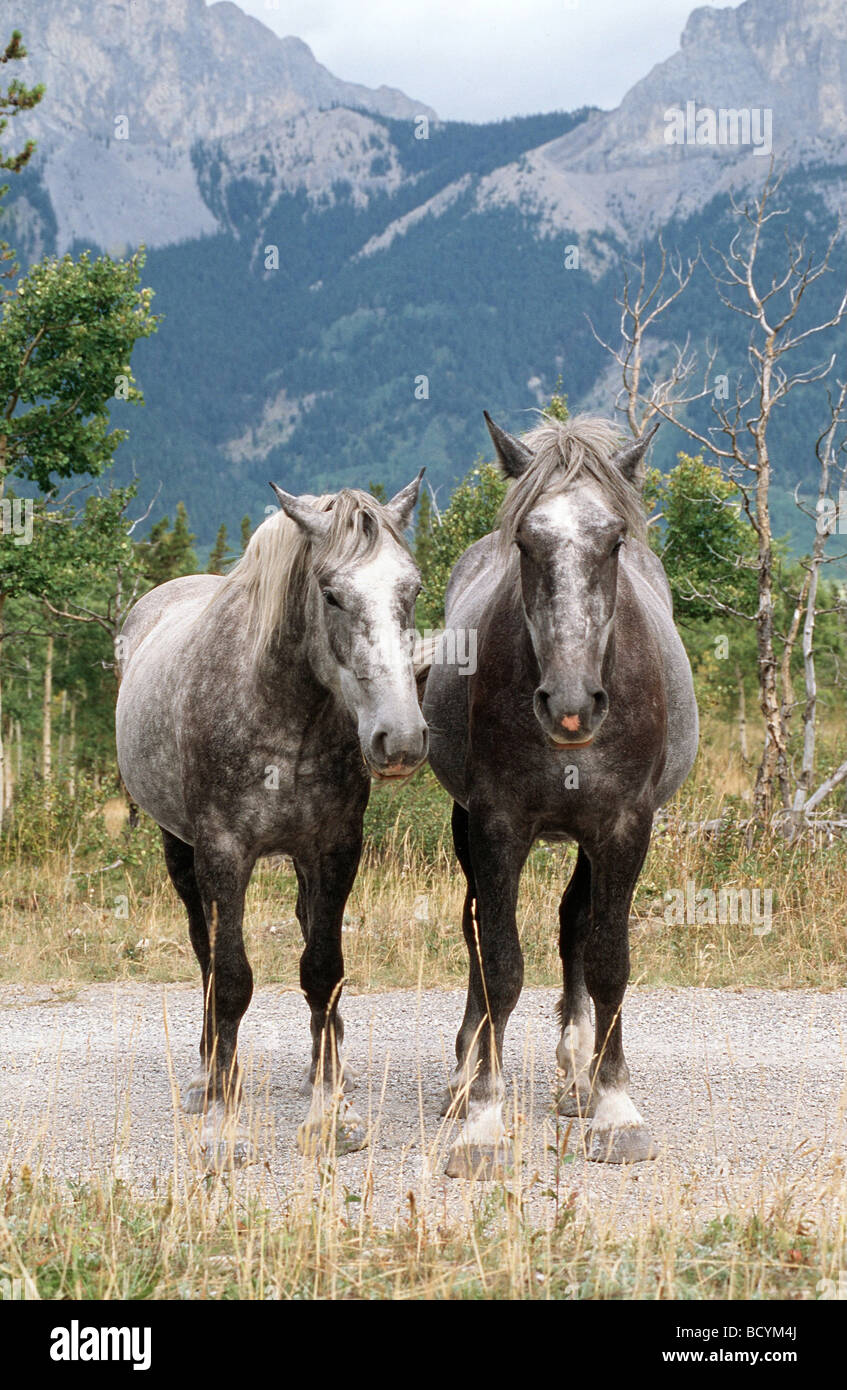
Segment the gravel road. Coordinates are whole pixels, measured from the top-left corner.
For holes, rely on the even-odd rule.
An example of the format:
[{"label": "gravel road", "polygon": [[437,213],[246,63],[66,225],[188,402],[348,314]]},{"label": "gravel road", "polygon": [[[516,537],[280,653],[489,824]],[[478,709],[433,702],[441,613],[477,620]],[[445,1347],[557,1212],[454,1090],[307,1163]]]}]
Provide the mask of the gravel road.
[{"label": "gravel road", "polygon": [[[623,1021],[634,1096],[662,1149],[657,1162],[618,1168],[584,1162],[578,1123],[569,1136],[574,1158],[560,1173],[573,1201],[626,1226],[647,1208],[660,1217],[701,1217],[790,1183],[811,1194],[833,1186],[847,1159],[847,990],[830,993],[633,989],[627,995]],[[71,994],[47,986],[0,988],[0,1166],[6,1158],[77,1177],[113,1169],[143,1190],[178,1166],[190,1171],[191,1136],[197,1121],[183,1117],[175,1098],[195,1070],[201,1004],[198,987],[126,984],[85,986]],[[347,1051],[357,1074],[356,1107],[372,1126],[370,1147],[338,1159],[338,1174],[349,1192],[373,1191],[373,1215],[390,1224],[414,1191],[419,1207],[460,1214],[468,1186],[441,1175],[451,1129],[438,1115],[464,999],[458,991],[398,992],[344,997]],[[252,1119],[263,1161],[241,1172],[236,1180],[276,1203],[305,1187],[309,1163],[297,1153],[293,1137],[308,1105],[299,1090],[308,1050],[308,1011],[298,991],[258,988],[241,1030],[241,1052]],[[549,1106],[554,1067],[556,990],[526,989],[509,1026],[505,1064],[512,1113],[520,1114],[521,1170],[535,1216],[553,1208],[556,1127]]]}]

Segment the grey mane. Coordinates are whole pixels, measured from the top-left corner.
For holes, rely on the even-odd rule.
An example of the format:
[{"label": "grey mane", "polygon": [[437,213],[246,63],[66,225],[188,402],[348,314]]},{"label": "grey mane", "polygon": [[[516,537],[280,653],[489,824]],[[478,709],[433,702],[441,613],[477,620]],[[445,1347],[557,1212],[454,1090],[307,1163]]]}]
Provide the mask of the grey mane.
[{"label": "grey mane", "polygon": [[501,545],[510,548],[522,522],[541,500],[566,492],[573,486],[589,480],[595,483],[612,508],[624,518],[630,535],[643,542],[646,537],[646,519],[640,493],[616,464],[615,455],[622,442],[620,432],[611,421],[581,414],[563,422],[543,413],[543,423],[522,436],[522,441],[534,454],[533,460],[521,476],[512,482],[501,507],[499,521]]},{"label": "grey mane", "polygon": [[234,591],[242,591],[248,599],[252,657],[257,661],[267,652],[291,606],[301,609],[313,575],[318,581],[343,565],[365,560],[380,547],[388,535],[406,550],[408,544],[383,507],[372,495],[356,489],[345,489],[338,493],[308,499],[314,509],[331,513],[331,525],[323,536],[312,538],[281,510],[269,516],[256,530],[240,560],[228,574],[212,600],[215,604]]}]

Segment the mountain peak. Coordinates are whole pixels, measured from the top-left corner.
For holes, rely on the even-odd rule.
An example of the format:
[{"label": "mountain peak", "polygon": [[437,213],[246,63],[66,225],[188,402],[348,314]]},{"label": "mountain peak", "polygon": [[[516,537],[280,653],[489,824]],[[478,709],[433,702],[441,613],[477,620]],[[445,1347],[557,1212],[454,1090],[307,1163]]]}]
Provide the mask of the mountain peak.
[{"label": "mountain peak", "polygon": [[[699,7],[689,17],[678,51],[633,86],[614,111],[596,114],[578,128],[534,152],[520,165],[497,170],[480,186],[479,204],[516,203],[540,212],[547,229],[565,228],[577,233],[604,228],[617,238],[642,237],[674,218],[691,214],[721,192],[760,184],[772,152],[780,169],[810,163],[841,162],[847,131],[847,11],[842,0],[747,0],[736,8]],[[673,121],[683,125],[681,138],[673,139]]]}]

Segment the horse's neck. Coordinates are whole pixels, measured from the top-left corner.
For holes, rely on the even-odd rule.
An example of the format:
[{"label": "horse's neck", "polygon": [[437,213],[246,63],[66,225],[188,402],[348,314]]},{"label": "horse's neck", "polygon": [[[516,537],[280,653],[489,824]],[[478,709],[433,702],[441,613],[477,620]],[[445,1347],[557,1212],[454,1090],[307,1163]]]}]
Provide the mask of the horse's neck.
[{"label": "horse's neck", "polygon": [[309,613],[304,612],[298,621],[283,623],[273,643],[261,659],[261,676],[271,699],[294,705],[312,717],[319,707],[329,714],[343,708],[337,673],[338,668],[328,648],[317,639],[318,625],[309,619]]},{"label": "horse's neck", "polygon": [[[288,620],[283,619],[276,636],[267,649],[256,661],[257,687],[269,704],[277,710],[302,711],[305,717],[313,718],[318,709],[325,708],[329,711],[340,702],[340,693],[332,677],[334,667],[328,650],[322,651],[316,636],[320,629],[308,602],[302,610],[293,610]],[[242,600],[221,609],[220,617],[230,639],[245,644],[245,661],[251,660],[249,615]]]}]

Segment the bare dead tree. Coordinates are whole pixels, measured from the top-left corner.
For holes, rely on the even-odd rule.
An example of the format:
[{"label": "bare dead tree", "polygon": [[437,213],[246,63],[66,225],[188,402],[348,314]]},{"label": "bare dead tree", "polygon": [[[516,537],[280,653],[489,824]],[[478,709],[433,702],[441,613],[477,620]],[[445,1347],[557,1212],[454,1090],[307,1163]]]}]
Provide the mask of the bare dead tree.
[{"label": "bare dead tree", "polygon": [[[759,700],[765,728],[765,740],[754,789],[754,820],[761,825],[771,820],[776,794],[785,810],[792,806],[784,705],[780,697],[775,612],[775,553],[769,502],[773,468],[770,446],[770,429],[775,412],[795,389],[822,381],[833,370],[835,355],[806,369],[792,370],[792,354],[843,322],[847,313],[847,289],[828,318],[801,329],[796,321],[811,286],[831,271],[832,253],[844,230],[840,222],[819,259],[807,253],[805,236],[798,241],[785,234],[787,265],[767,283],[761,283],[760,256],[769,224],[786,216],[786,210],[773,204],[782,178],[775,176],[772,164],[760,195],[742,204],[732,198],[732,209],[740,224],[726,252],[714,248],[719,264],[705,262],[724,308],[749,320],[747,356],[751,372],[747,384],[739,376],[731,404],[711,396],[716,425],[700,431],[678,416],[678,406],[696,397],[641,395],[645,407],[676,424],[718,463],[739,488],[743,511],[756,537],[758,598],[756,616]],[[799,606],[800,615],[782,639],[782,671],[788,670],[790,694],[790,661],[808,591]],[[710,373],[715,354],[710,354],[706,372]]]},{"label": "bare dead tree", "polygon": [[646,254],[643,248],[638,262],[624,262],[624,280],[621,295],[615,301],[620,309],[620,345],[611,345],[600,337],[589,317],[588,322],[594,337],[620,368],[622,384],[616,398],[616,409],[626,417],[629,428],[634,437],[640,437],[663,406],[686,404],[708,393],[709,368],[713,355],[708,360],[702,389],[686,393],[686,385],[694,370],[696,360],[687,337],[682,346],[670,345],[672,359],[664,376],[653,378],[646,362],[645,347],[658,322],[688,287],[701,256],[699,246],[695,255],[684,260],[679,253],[668,251],[660,234],[658,241],[660,262],[654,272],[648,273]]},{"label": "bare dead tree", "polygon": [[[816,455],[819,467],[817,504],[813,512],[802,506],[795,491],[796,504],[815,521],[815,532],[811,555],[806,565],[808,578],[802,644],[804,671],[805,701],[803,712],[803,752],[792,805],[791,830],[795,834],[806,811],[824,798],[817,793],[809,794],[814,769],[818,698],[815,655],[815,627],[819,611],[817,605],[820,573],[823,565],[841,557],[827,556],[825,552],[830,537],[837,528],[842,514],[847,483],[847,439],[842,432],[847,416],[847,379],[838,385],[838,395],[829,394],[830,420],[816,442]],[[839,784],[830,779],[825,796]],[[846,761],[836,772],[835,777],[847,767]]]}]

